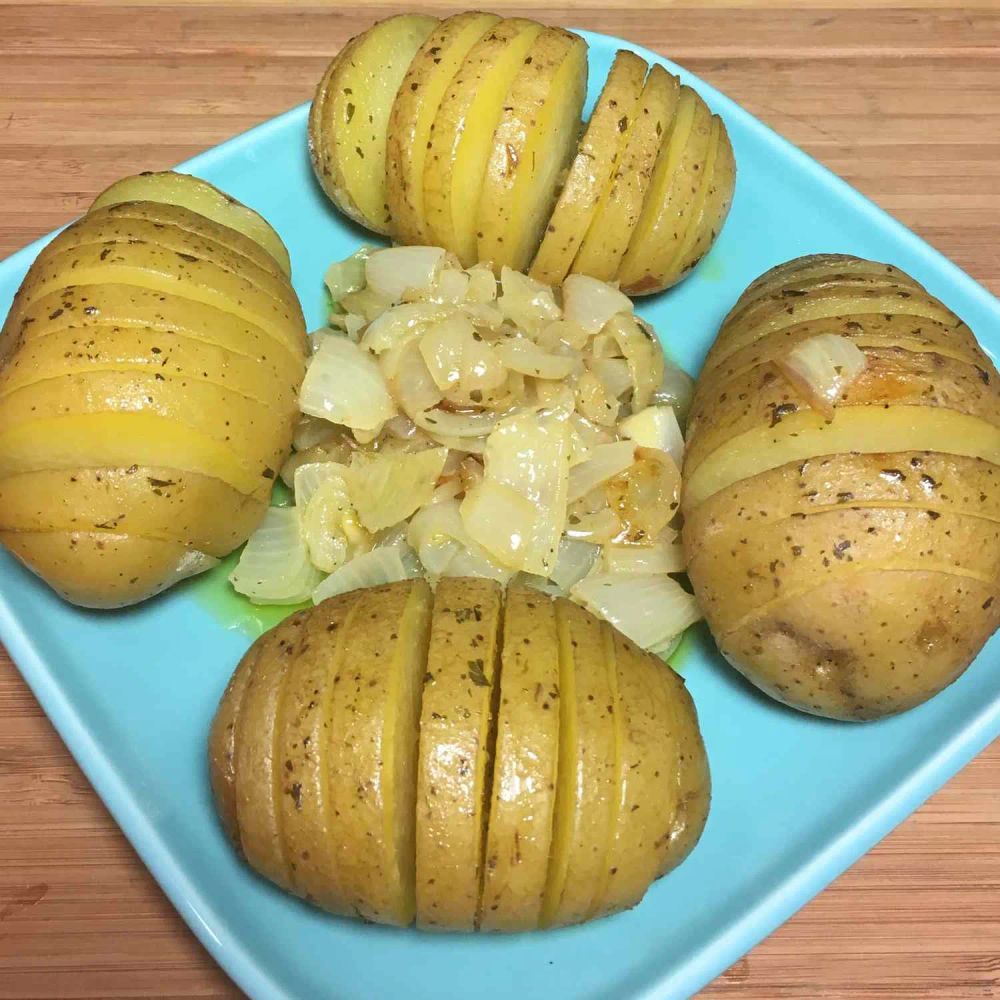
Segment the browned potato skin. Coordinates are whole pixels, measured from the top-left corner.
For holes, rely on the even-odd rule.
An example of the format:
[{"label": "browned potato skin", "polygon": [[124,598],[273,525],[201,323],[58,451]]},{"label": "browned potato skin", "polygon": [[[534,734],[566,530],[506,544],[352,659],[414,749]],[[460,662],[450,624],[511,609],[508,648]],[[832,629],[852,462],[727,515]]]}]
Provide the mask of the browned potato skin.
[{"label": "browned potato skin", "polygon": [[[985,459],[912,450],[899,453],[818,455],[752,476],[687,505],[683,537],[692,584],[723,655],[752,682],[777,699],[806,712],[844,719],[870,719],[905,710],[931,697],[961,674],[997,627],[997,591],[1000,586],[1000,468]],[[779,427],[785,413],[809,408],[774,364],[793,343],[823,331],[855,339],[866,355],[866,369],[838,401],[837,407],[869,408],[873,427],[885,405],[958,410],[1000,430],[1000,377],[968,328],[912,279],[890,266],[831,255],[800,259],[778,267],[752,284],[725,321],[697,386],[689,427],[684,472],[687,478],[720,447],[753,427]]]},{"label": "browned potato skin", "polygon": [[[514,589],[504,609],[498,587],[483,580],[453,580],[432,612],[427,584],[418,579],[346,594],[294,615],[259,639],[244,656],[225,691],[207,741],[210,779],[223,829],[248,864],[277,885],[332,913],[405,926],[425,906],[418,924],[460,929],[533,929],[538,925],[549,870],[555,771],[564,754],[572,765],[589,731],[608,759],[591,762],[593,786],[569,797],[598,807],[598,815],[583,815],[568,871],[587,870],[587,885],[575,883],[557,922],[577,922],[638,904],[650,883],[676,866],[693,848],[704,826],[710,795],[708,767],[691,698],[673,671],[582,609],[530,590]],[[412,694],[422,690],[418,679],[453,654],[466,672],[483,650],[483,670],[457,708],[475,708],[481,719],[417,731]],[[419,867],[416,838],[429,834],[437,846],[460,845],[469,870],[443,873],[456,898],[445,914],[428,903],[448,898],[415,892]],[[576,693],[577,740],[559,748],[559,667],[575,669],[574,644],[589,638],[587,679]],[[440,802],[421,819],[419,760],[434,758],[436,779],[456,792],[453,817]],[[503,809],[491,817],[495,757],[539,780],[519,797],[513,782]],[[554,642],[553,621],[561,617],[574,623],[568,645]],[[466,731],[469,753],[448,754],[449,733]],[[497,742],[496,727],[502,713],[511,731]],[[606,694],[607,709],[580,704]],[[491,850],[498,854],[495,878],[487,877]],[[525,744],[518,743],[517,720],[524,717]],[[506,659],[497,647],[502,636],[511,641]],[[399,683],[402,669],[416,684],[409,689]],[[469,768],[471,754],[483,765],[480,774]],[[535,685],[550,674],[552,683],[539,692]],[[528,745],[543,752],[537,761],[525,750]],[[445,706],[428,701],[428,713]]]}]

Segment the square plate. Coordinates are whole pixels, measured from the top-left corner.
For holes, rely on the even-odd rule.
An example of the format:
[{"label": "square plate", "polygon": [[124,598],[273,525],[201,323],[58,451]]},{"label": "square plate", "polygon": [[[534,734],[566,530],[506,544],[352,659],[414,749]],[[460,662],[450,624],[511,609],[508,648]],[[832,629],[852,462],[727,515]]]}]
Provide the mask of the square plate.
[{"label": "square plate", "polygon": [[[996,635],[964,677],[930,703],[898,718],[858,727],[800,715],[761,696],[720,660],[704,630],[695,630],[680,664],[698,708],[713,770],[714,802],[705,835],[687,863],[652,887],[642,905],[627,913],[574,929],[514,936],[429,935],[332,919],[269,886],[236,861],[216,823],[207,781],[204,737],[231,669],[250,641],[246,624],[218,611],[223,576],[191,582],[139,607],[119,612],[89,612],[68,606],[5,554],[0,557],[0,636],[77,760],[184,919],[238,984],[255,998],[373,997],[454,998],[679,997],[693,993],[779,924],[858,857],[1000,733],[1000,671],[1000,635]],[[740,171],[732,215],[715,247],[693,276],[665,295],[640,302],[639,312],[655,324],[669,350],[688,370],[696,372],[723,316],[749,281],[777,262],[809,252],[846,252],[898,264],[969,322],[993,357],[1000,351],[1000,302],[921,240],[716,91],[648,50],[583,31],[590,45],[591,80],[602,81],[617,48],[627,47],[681,75],[725,118],[735,149]],[[337,216],[312,179],[304,136],[307,108],[300,107],[182,165],[263,212],[290,248],[298,292],[312,326],[322,322],[322,276],[326,266],[371,238]],[[0,311],[5,309],[44,239],[0,263]]]}]

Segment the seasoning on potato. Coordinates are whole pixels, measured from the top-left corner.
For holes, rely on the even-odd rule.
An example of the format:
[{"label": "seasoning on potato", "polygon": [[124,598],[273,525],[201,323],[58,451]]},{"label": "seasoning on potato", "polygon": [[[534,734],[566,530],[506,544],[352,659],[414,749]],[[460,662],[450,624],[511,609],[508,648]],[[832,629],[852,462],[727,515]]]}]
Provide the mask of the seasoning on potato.
[{"label": "seasoning on potato", "polygon": [[693,705],[682,681],[670,668],[576,605],[524,588],[503,589],[492,580],[442,579],[434,593],[422,579],[342,594],[295,615],[256,642],[240,663],[221,701],[208,741],[212,786],[223,827],[248,863],[271,881],[331,912],[395,925],[444,930],[525,930],[577,923],[636,905],[653,882],[686,858],[705,827],[710,795],[709,771]]},{"label": "seasoning on potato", "polygon": [[536,278],[554,285],[573,272],[615,282],[631,295],[649,294],[671,286],[691,271],[709,250],[726,220],[735,184],[735,159],[725,126],[697,94],[657,64],[652,67],[631,52],[619,51],[586,128],[580,120],[587,86],[586,42],[575,34],[526,19],[466,11],[440,21],[421,15],[398,15],[379,22],[349,42],[331,62],[316,91],[309,122],[309,143],[316,175],[335,206],[357,222],[402,244],[442,246],[467,266],[480,263],[529,271]]},{"label": "seasoning on potato", "polygon": [[99,196],[88,213],[60,234],[39,254],[18,291],[0,337],[0,541],[67,600],[89,607],[114,607],[137,602],[215,564],[249,537],[264,516],[273,483],[289,452],[297,414],[297,392],[304,372],[306,339],[302,314],[288,277],[288,254],[276,233],[261,217],[198,178],[168,172],[124,178]]},{"label": "seasoning on potato", "polygon": [[683,538],[691,583],[723,655],[750,680],[777,699],[808,712],[843,719],[871,719],[906,710],[928,699],[961,675],[1000,623],[1000,508],[1000,377],[967,325],[911,278],[892,266],[836,255],[806,257],[781,265],[751,284],[725,320],[698,382],[690,416],[684,468]]}]

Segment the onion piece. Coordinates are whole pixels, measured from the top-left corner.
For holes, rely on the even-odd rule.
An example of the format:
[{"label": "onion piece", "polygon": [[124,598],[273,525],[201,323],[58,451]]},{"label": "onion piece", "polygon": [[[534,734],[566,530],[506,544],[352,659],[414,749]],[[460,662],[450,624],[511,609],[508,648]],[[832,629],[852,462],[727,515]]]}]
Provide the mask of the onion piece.
[{"label": "onion piece", "polygon": [[635,574],[665,574],[683,572],[686,568],[682,546],[677,541],[672,542],[657,542],[652,545],[606,545],[603,550],[603,568],[610,573]]},{"label": "onion piece", "polygon": [[344,296],[362,289],[366,284],[365,264],[372,248],[363,247],[346,259],[334,263],[327,270],[324,277],[324,283],[328,291],[335,311],[344,311],[341,303]]},{"label": "onion piece", "polygon": [[564,592],[568,592],[571,588],[590,573],[601,553],[601,548],[597,545],[565,537],[560,540],[557,561],[549,577],[554,584]]},{"label": "onion piece", "polygon": [[373,358],[356,344],[345,337],[331,335],[325,338],[310,362],[303,381],[299,401],[300,408],[304,413],[355,429],[370,431],[378,431],[384,422],[394,416],[397,410],[378,365]]},{"label": "onion piece", "polygon": [[662,656],[672,648],[678,636],[702,617],[696,602],[672,577],[665,575],[640,575],[629,573],[601,573],[589,575],[571,590],[571,597],[592,612],[608,621],[639,646]]},{"label": "onion piece", "polygon": [[459,268],[447,267],[442,269],[435,280],[433,285],[426,297],[428,301],[437,303],[459,305],[465,302],[469,293],[470,279],[469,274]]},{"label": "onion piece", "polygon": [[497,283],[492,268],[487,264],[478,264],[464,271],[469,279],[469,283],[466,298],[468,302],[481,304],[492,303],[497,299]]},{"label": "onion piece", "polygon": [[588,370],[578,379],[576,387],[576,408],[584,418],[602,426],[613,427],[617,421],[621,405],[618,399],[609,395],[600,379]]},{"label": "onion piece", "polygon": [[371,535],[361,524],[350,500],[345,477],[347,468],[336,463],[324,463],[314,470],[307,472],[308,482],[300,469],[296,476],[296,506],[300,513],[301,530],[314,566],[327,573],[332,572],[361,553],[371,549],[373,542]]},{"label": "onion piece", "polygon": [[590,542],[598,545],[608,543],[620,535],[622,531],[622,524],[619,518],[609,507],[605,506],[600,510],[592,512],[579,512],[571,510],[567,516],[566,535],[570,539]]},{"label": "onion piece", "polygon": [[673,408],[679,422],[682,426],[686,424],[687,418],[694,392],[694,381],[689,375],[676,365],[666,362],[664,368],[664,374],[660,385],[653,393],[651,402],[657,405],[667,405]]},{"label": "onion piece", "polygon": [[463,374],[463,364],[466,344],[472,340],[475,331],[472,323],[466,316],[456,313],[431,327],[419,340],[419,351],[436,385],[442,392],[459,383]]},{"label": "onion piece", "polygon": [[364,527],[373,532],[394,525],[407,518],[423,505],[429,503],[447,457],[447,448],[437,448],[413,453],[375,454],[355,453],[346,476],[350,498]]},{"label": "onion piece", "polygon": [[656,449],[636,448],[636,462],[628,472],[609,482],[606,488],[609,504],[623,523],[623,536],[618,540],[622,542],[645,543],[657,538],[675,515],[678,507],[681,482],[680,470],[669,455]]},{"label": "onion piece", "polygon": [[317,604],[328,598],[356,590],[415,578],[421,575],[420,563],[407,545],[399,545],[375,548],[358,556],[326,577],[312,592],[312,601]]},{"label": "onion piece", "polygon": [[550,380],[561,380],[570,375],[578,366],[573,358],[560,356],[543,351],[535,342],[523,337],[513,337],[499,343],[495,349],[496,356],[507,368],[535,378]]},{"label": "onion piece", "polygon": [[833,333],[823,333],[799,342],[788,354],[776,360],[777,367],[801,396],[828,421],[833,420],[835,404],[866,367],[866,355],[852,340]]},{"label": "onion piece", "polygon": [[445,252],[442,248],[429,246],[398,246],[371,252],[365,261],[365,274],[368,286],[378,294],[394,302],[400,302],[408,292],[426,293],[430,291],[443,265]]},{"label": "onion piece", "polygon": [[300,513],[293,507],[272,507],[267,510],[260,526],[249,539],[229,579],[235,590],[257,604],[294,604],[307,600],[322,575],[311,563],[307,546],[300,529]]},{"label": "onion piece", "polygon": [[434,324],[440,323],[453,315],[453,307],[425,302],[412,302],[394,306],[370,322],[360,342],[362,348],[376,354],[381,354],[419,334]]},{"label": "onion piece", "polygon": [[618,399],[634,386],[628,364],[624,359],[616,358],[594,358],[589,365],[590,370],[601,382],[608,397]]},{"label": "onion piece", "polygon": [[408,543],[412,546],[430,575],[473,576],[488,578],[506,584],[513,575],[513,571],[502,566],[469,536],[462,519],[458,500],[445,501],[421,508],[410,521],[407,534]]},{"label": "onion piece", "polygon": [[619,314],[632,315],[633,304],[630,298],[608,283],[583,274],[569,274],[562,283],[563,309],[565,319],[580,326],[592,335],[599,333],[610,319]]},{"label": "onion piece", "polygon": [[662,347],[649,327],[642,325],[634,316],[619,314],[612,317],[604,327],[603,332],[615,341],[628,364],[634,388],[632,404],[634,410],[640,410],[649,404],[653,394],[662,383],[665,365]]},{"label": "onion piece", "polygon": [[668,406],[651,405],[620,422],[618,429],[621,434],[634,441],[639,446],[656,449],[663,451],[670,455],[679,468],[682,464],[684,451],[684,439],[677,419],[672,408]]},{"label": "onion piece", "polygon": [[587,494],[596,487],[600,486],[629,469],[635,461],[635,444],[629,440],[607,444],[600,444],[591,448],[588,460],[574,466],[569,471],[568,477],[567,500],[571,503]]},{"label": "onion piece", "polygon": [[498,304],[505,318],[530,334],[535,334],[548,323],[562,318],[562,312],[557,304],[551,287],[542,283],[504,265],[501,271],[501,282],[502,294],[498,300]]}]

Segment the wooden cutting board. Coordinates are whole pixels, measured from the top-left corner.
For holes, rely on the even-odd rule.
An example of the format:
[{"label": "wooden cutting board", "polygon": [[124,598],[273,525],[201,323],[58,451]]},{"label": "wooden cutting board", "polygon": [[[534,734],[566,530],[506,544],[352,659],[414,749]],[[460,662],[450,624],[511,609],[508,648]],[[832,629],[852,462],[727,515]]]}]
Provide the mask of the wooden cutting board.
[{"label": "wooden cutting board", "polygon": [[[489,6],[632,38],[668,55],[709,81],[866,193],[995,292],[1000,292],[1000,5],[996,0],[959,6],[928,0],[882,3],[853,0],[650,2],[581,0],[565,7],[496,3]],[[82,212],[96,192],[123,173],[166,167],[309,98],[328,58],[348,36],[399,6],[367,3],[202,5],[196,2],[138,6],[109,2],[20,5],[0,0],[0,257]],[[176,915],[99,802],[8,659],[0,654],[0,1000],[39,998],[231,997],[239,995]],[[1000,996],[1000,747],[997,743],[792,921],[719,978],[703,995],[758,1000],[834,998],[963,998]],[[454,11],[455,3],[436,0],[421,8]]]}]

